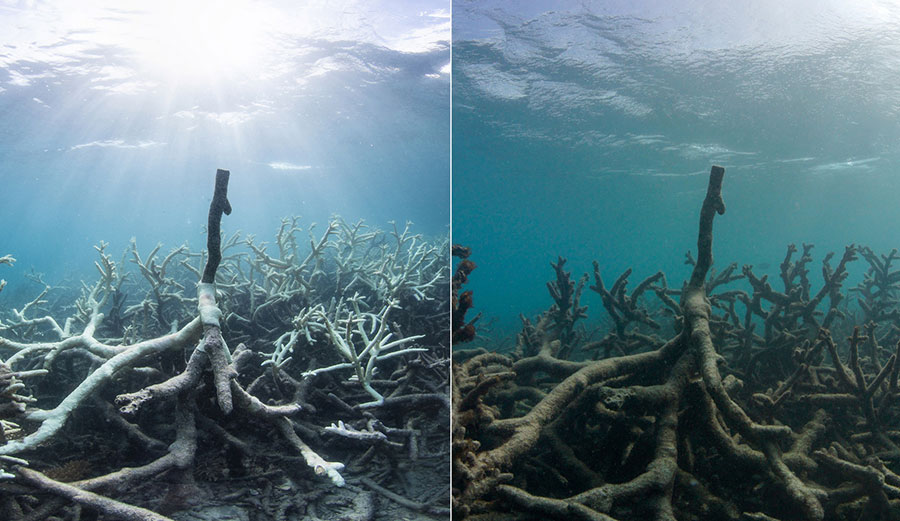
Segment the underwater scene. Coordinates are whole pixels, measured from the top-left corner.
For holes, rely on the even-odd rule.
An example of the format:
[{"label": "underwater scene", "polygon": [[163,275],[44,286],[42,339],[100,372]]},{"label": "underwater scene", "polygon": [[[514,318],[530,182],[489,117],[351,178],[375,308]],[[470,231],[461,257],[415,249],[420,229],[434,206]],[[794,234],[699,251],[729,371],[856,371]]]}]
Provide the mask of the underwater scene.
[{"label": "underwater scene", "polygon": [[166,520],[205,521],[449,519],[450,497],[450,9],[449,1],[297,2],[250,0],[132,3],[100,1],[55,2],[0,1],[0,337],[0,519],[12,521]]},{"label": "underwater scene", "polygon": [[453,5],[453,223],[452,335],[453,339],[452,496],[454,519],[665,520],[900,520],[900,233],[900,175],[900,8],[894,2],[725,2],[456,0]]}]

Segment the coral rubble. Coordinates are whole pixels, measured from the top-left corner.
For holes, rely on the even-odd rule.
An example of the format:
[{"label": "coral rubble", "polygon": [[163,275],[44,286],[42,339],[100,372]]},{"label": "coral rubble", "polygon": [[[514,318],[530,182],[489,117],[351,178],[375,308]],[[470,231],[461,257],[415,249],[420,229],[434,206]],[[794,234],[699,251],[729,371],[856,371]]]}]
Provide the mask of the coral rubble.
[{"label": "coral rubble", "polygon": [[203,499],[216,497],[249,519],[376,519],[385,515],[446,515],[449,412],[449,300],[449,241],[431,241],[411,232],[409,224],[386,232],[334,217],[318,235],[310,225],[308,248],[300,238],[299,218],[284,219],[273,246],[236,233],[222,240],[219,228],[222,215],[232,213],[227,196],[228,172],[219,170],[209,216],[207,251],[192,251],[186,244],[161,257],[159,245],[143,256],[134,240],[120,263],[113,260],[105,244],[98,245],[98,279],[76,295],[51,285],[19,309],[0,311],[0,437],[0,518],[12,520],[79,519],[83,510],[102,519],[168,520],[185,510],[215,507]]},{"label": "coral rubble", "polygon": [[[552,265],[556,279],[548,285],[554,305],[536,321],[525,320],[514,353],[502,354],[481,349],[455,351],[453,379],[453,510],[462,519],[691,520],[791,520],[900,519],[900,416],[897,412],[900,336],[896,322],[900,308],[900,272],[891,269],[898,252],[879,256],[867,248],[848,246],[835,266],[830,253],[821,261],[822,285],[817,290],[811,276],[812,244],[789,248],[780,268],[781,289],[749,267],[733,264],[718,272],[712,268],[713,223],[726,210],[722,192],[724,169],[713,166],[700,214],[697,253],[686,255],[693,273],[681,288],[669,287],[662,272],[647,278],[627,293],[629,269],[607,287],[595,262],[593,290],[600,295],[610,332],[597,341],[573,324],[587,315],[579,300],[585,278],[575,282],[564,268],[565,258]],[[845,289],[849,265],[861,257],[869,264],[864,280],[855,288]]]}]

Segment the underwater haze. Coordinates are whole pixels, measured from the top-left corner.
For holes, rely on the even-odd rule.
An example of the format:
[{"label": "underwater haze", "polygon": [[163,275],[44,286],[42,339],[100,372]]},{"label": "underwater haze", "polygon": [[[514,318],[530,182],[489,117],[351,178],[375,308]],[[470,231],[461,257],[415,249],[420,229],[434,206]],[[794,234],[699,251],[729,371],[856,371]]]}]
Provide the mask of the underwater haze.
[{"label": "underwater haze", "polygon": [[[164,252],[187,241],[196,249],[205,243],[204,230],[216,168],[231,169],[229,197],[235,211],[222,222],[226,235],[239,229],[270,241],[283,217],[298,215],[304,231],[315,221],[320,231],[331,214],[383,228],[413,220],[413,232],[433,236],[446,234],[449,221],[449,150],[450,30],[449,5],[443,2],[318,2],[234,0],[226,2],[0,2],[0,223],[0,255],[11,254],[18,262],[0,273],[10,283],[1,298],[11,298],[33,270],[50,283],[76,271],[94,270],[94,245],[107,240],[116,259],[134,236],[142,253],[162,241]],[[40,286],[31,285],[28,299]]]},{"label": "underwater haze", "polygon": [[[481,334],[497,339],[517,331],[519,312],[531,317],[553,304],[544,282],[555,277],[549,262],[565,256],[574,279],[591,272],[594,259],[608,283],[629,267],[634,267],[633,284],[661,269],[677,289],[692,269],[684,264],[686,250],[696,251],[698,215],[712,164],[726,167],[723,195],[728,211],[715,222],[714,266],[753,264],[757,273],[776,274],[788,244],[814,243],[813,285],[821,283],[819,264],[826,252],[840,253],[852,242],[883,254],[900,245],[900,174],[900,6],[890,2],[724,2],[703,1],[561,2],[455,1],[453,10],[453,242],[472,247],[472,260],[478,265],[466,287],[474,291],[474,311],[483,313]],[[593,317],[603,313],[599,295],[586,290],[581,302]],[[852,286],[865,270],[861,261],[850,267]]]}]

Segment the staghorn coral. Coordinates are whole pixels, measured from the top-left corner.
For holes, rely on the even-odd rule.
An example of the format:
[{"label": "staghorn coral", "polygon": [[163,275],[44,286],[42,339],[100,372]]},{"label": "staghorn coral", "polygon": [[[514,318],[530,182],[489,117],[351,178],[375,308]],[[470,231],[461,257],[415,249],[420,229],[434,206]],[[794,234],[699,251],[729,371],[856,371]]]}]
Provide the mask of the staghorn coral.
[{"label": "staghorn coral", "polygon": [[[829,253],[821,263],[821,287],[810,276],[813,246],[790,247],[780,267],[779,289],[748,266],[729,265],[719,273],[712,270],[713,221],[726,210],[721,188],[725,170],[713,166],[700,215],[697,254],[687,256],[694,270],[683,288],[670,288],[661,272],[642,281],[630,295],[625,290],[630,270],[606,287],[595,263],[595,290],[600,296],[612,330],[598,342],[577,336],[565,346],[546,320],[529,323],[521,335],[532,348],[510,356],[478,349],[454,352],[453,510],[467,519],[679,519],[765,520],[900,519],[900,480],[898,476],[900,417],[896,412],[900,349],[890,317],[897,305],[896,283],[891,267],[895,253],[878,257],[868,249],[849,245],[835,266]],[[869,265],[868,273],[857,289],[860,314],[850,307],[843,288],[850,267],[861,255]],[[579,353],[592,355],[596,360],[568,359]]]},{"label": "staghorn coral", "polygon": [[[378,314],[361,311],[359,294],[348,300],[350,306],[345,307],[343,301],[339,302],[335,309],[335,318],[333,322],[325,312],[319,312],[319,318],[324,324],[332,344],[347,362],[303,372],[303,376],[308,377],[340,369],[353,368],[356,380],[375,400],[360,405],[360,407],[381,406],[384,402],[384,397],[371,386],[376,367],[375,362],[410,353],[428,351],[423,348],[407,348],[386,353],[394,348],[424,337],[424,335],[411,336],[392,340],[387,325],[389,312],[398,305],[397,301],[389,301]],[[362,346],[359,350],[354,344],[358,343]]]},{"label": "staghorn coral", "polygon": [[[206,469],[205,459],[225,460],[228,474],[270,484],[293,480],[313,488],[348,483],[351,490],[327,494],[350,494],[366,475],[385,490],[398,489],[396,478],[382,471],[402,464],[427,477],[449,457],[445,421],[449,407],[449,358],[447,296],[439,290],[449,282],[448,241],[426,239],[407,228],[385,232],[333,217],[322,235],[310,235],[308,251],[299,237],[299,218],[285,219],[276,235],[276,253],[268,253],[270,246],[238,233],[220,238],[219,219],[228,212],[226,172],[219,172],[210,211],[208,249],[198,252],[183,244],[162,257],[160,246],[141,256],[134,241],[118,264],[100,244],[97,282],[84,285],[73,306],[62,288],[49,287],[25,307],[0,315],[0,353],[17,378],[23,378],[34,397],[17,416],[25,435],[0,444],[0,454],[24,456],[34,469],[51,468],[77,455],[89,461],[92,477],[63,485],[7,455],[10,481],[0,486],[4,510],[41,519],[53,513],[30,512],[28,495],[53,496],[56,510],[72,501],[84,508],[139,519],[167,519],[168,508],[197,497],[194,468]],[[328,320],[374,340],[369,326],[377,322],[376,344],[365,354],[370,366],[361,381],[348,380],[338,372],[314,373],[343,361],[326,324]],[[378,431],[383,437],[336,443],[328,425],[340,423],[349,432]],[[305,511],[306,504],[300,499],[282,501],[277,509],[261,508],[273,516]],[[361,382],[382,395],[382,403],[363,407],[367,393],[359,393]],[[409,345],[400,356],[385,356],[380,351],[393,341]],[[250,501],[252,486],[228,490],[233,500]],[[340,304],[356,299],[359,309]],[[371,309],[392,309],[390,316]]]}]

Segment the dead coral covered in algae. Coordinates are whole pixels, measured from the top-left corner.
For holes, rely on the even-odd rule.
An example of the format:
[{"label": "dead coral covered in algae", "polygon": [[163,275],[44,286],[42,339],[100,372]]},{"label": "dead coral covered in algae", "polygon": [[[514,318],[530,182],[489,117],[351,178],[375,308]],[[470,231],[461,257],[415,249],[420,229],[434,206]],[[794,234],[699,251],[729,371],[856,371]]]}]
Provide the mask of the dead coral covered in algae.
[{"label": "dead coral covered in algae", "polygon": [[[660,272],[627,291],[629,269],[607,287],[595,262],[593,291],[598,292],[613,329],[601,339],[590,341],[571,325],[585,314],[578,301],[583,280],[576,283],[563,268],[563,258],[553,265],[557,279],[548,285],[555,304],[534,323],[526,320],[514,354],[503,354],[477,349],[454,352],[453,455],[453,512],[468,519],[690,520],[817,520],[900,519],[900,416],[897,412],[900,332],[896,326],[900,272],[890,269],[898,253],[878,256],[868,249],[848,246],[835,267],[827,255],[821,265],[823,285],[815,291],[809,277],[812,245],[804,245],[799,259],[792,244],[780,267],[782,291],[748,266],[739,271],[735,263],[717,273],[712,268],[713,218],[726,212],[722,192],[724,169],[713,166],[700,215],[697,256],[687,255],[693,274],[681,288],[670,288]],[[862,283],[850,290],[863,313],[851,312],[843,291],[848,265],[862,255],[869,267]],[[724,289],[737,280],[749,283],[750,289]]]},{"label": "dead coral covered in algae", "polygon": [[[448,240],[431,241],[411,232],[409,224],[386,232],[334,218],[304,246],[298,219],[285,219],[272,246],[236,233],[222,242],[219,227],[222,214],[232,213],[227,196],[228,171],[219,171],[209,215],[207,251],[195,252],[183,245],[161,258],[158,246],[142,257],[134,241],[120,263],[113,260],[104,243],[97,247],[99,279],[74,298],[62,288],[49,286],[20,309],[0,313],[0,466],[0,520],[78,519],[90,512],[101,519],[164,521],[184,510],[207,511],[206,516],[256,520],[297,518],[366,520],[403,515],[446,515],[448,490],[449,332],[447,287],[449,283]],[[138,270],[127,272],[127,258]]]}]

